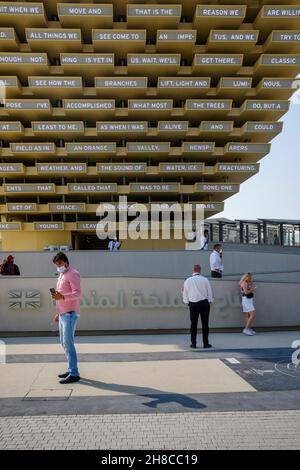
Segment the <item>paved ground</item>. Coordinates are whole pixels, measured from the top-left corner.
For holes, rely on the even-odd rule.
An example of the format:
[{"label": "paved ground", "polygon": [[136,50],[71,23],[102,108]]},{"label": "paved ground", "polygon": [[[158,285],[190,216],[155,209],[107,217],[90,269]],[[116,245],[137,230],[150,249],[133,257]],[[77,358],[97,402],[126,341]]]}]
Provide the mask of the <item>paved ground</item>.
[{"label": "paved ground", "polygon": [[300,338],[300,331],[289,332],[260,333],[253,337],[246,337],[238,333],[210,335],[214,350],[190,350],[187,335],[165,335],[78,337],[77,342],[82,380],[75,384],[63,386],[58,383],[57,374],[65,370],[65,359],[57,338],[6,338],[6,364],[0,364],[0,449],[92,448],[99,449],[300,449],[300,369],[292,363],[292,342]]},{"label": "paved ground", "polygon": [[300,437],[300,411],[204,413],[195,415],[191,413],[139,415],[98,415],[88,416],[84,415],[52,417],[29,417],[21,418],[17,417],[1,418],[1,435],[2,448],[33,449],[172,449],[299,449]]}]

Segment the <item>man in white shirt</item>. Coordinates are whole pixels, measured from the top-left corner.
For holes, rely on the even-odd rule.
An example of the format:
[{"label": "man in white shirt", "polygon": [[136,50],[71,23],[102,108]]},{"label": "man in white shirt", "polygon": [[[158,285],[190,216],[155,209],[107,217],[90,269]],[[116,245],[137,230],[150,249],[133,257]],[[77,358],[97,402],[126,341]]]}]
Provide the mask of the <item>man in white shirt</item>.
[{"label": "man in white shirt", "polygon": [[117,240],[119,239],[115,238],[114,240],[115,240],[114,244],[113,251],[119,251],[121,246],[121,242]]},{"label": "man in white shirt", "polygon": [[192,276],[186,279],[182,290],[184,303],[189,305],[191,325],[191,348],[197,348],[197,329],[199,316],[200,314],[202,326],[203,348],[209,348],[213,347],[209,343],[208,339],[209,331],[209,319],[210,305],[213,301],[212,289],[208,279],[201,275],[201,266],[197,264],[193,268],[193,272]]},{"label": "man in white shirt", "polygon": [[110,251],[114,251],[115,241],[115,239],[110,239],[108,245],[108,250]]},{"label": "man in white shirt", "polygon": [[208,230],[204,230],[203,236],[201,238],[201,246],[200,250],[207,251],[208,249],[209,236],[209,232]]},{"label": "man in white shirt", "polygon": [[222,278],[223,267],[222,254],[222,245],[218,243],[214,245],[213,250],[213,251],[210,256],[211,277],[216,278]]}]

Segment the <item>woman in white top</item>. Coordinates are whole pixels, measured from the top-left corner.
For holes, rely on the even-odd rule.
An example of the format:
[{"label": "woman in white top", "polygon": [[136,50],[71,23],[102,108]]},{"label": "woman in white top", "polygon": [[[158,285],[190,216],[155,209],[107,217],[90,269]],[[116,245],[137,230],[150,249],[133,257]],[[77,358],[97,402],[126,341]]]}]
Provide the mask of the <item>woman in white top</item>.
[{"label": "woman in white top", "polygon": [[243,311],[246,315],[245,322],[245,327],[242,332],[246,335],[251,336],[255,334],[251,327],[254,320],[256,316],[256,313],[253,301],[255,287],[253,287],[252,278],[251,273],[247,273],[242,276],[240,283],[239,282],[242,298],[242,307]]}]

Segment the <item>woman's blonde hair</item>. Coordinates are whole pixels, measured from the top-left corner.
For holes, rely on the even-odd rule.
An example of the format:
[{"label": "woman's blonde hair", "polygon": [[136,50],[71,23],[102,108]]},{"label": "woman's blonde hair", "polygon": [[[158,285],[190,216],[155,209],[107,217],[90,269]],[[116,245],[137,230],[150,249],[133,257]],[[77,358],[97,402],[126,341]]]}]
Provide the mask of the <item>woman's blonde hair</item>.
[{"label": "woman's blonde hair", "polygon": [[250,277],[251,278],[252,278],[252,274],[249,272],[248,272],[244,274],[241,278],[239,282],[239,284],[240,284],[246,280],[246,279]]}]

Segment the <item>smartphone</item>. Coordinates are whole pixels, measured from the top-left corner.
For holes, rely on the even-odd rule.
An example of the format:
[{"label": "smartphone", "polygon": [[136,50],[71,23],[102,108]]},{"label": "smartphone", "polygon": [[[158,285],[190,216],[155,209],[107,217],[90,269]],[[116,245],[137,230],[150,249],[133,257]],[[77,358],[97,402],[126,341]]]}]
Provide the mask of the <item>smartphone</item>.
[{"label": "smartphone", "polygon": [[49,291],[50,289],[51,294],[55,294],[55,292],[56,292],[54,288],[50,288]]}]

